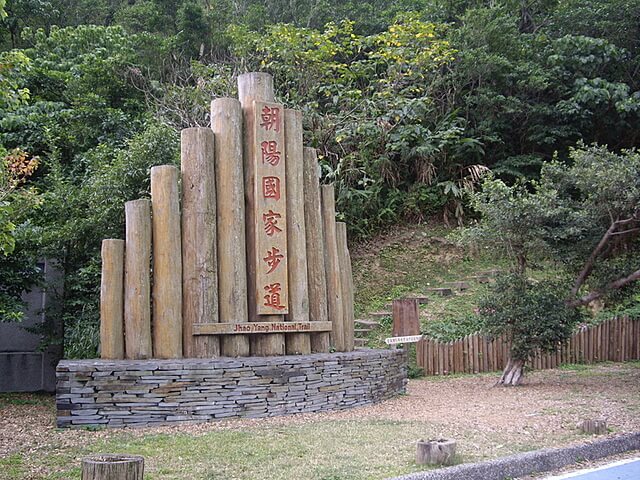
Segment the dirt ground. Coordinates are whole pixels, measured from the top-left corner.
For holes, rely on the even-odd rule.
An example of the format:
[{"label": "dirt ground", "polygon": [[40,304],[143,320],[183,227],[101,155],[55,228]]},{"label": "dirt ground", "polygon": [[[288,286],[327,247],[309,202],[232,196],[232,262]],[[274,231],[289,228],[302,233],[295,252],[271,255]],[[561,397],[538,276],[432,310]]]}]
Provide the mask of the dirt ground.
[{"label": "dirt ground", "polygon": [[[322,422],[328,420],[417,420],[433,424],[441,435],[466,441],[469,448],[477,450],[479,458],[494,458],[513,452],[507,446],[517,444],[525,450],[540,446],[550,447],[586,441],[591,438],[577,433],[576,424],[585,418],[605,418],[612,435],[640,430],[640,362],[624,363],[530,373],[524,386],[516,388],[495,387],[496,375],[485,375],[431,378],[410,380],[406,394],[380,404],[336,413],[312,414],[251,420],[234,420],[195,425],[137,429],[133,435],[145,435],[155,432],[179,432],[197,435],[220,429],[244,429],[260,426],[276,425],[283,426],[304,422]],[[0,459],[16,454],[27,455],[36,451],[75,448],[98,439],[118,435],[118,430],[64,430],[55,428],[55,407],[53,397],[25,397],[0,398]]]}]

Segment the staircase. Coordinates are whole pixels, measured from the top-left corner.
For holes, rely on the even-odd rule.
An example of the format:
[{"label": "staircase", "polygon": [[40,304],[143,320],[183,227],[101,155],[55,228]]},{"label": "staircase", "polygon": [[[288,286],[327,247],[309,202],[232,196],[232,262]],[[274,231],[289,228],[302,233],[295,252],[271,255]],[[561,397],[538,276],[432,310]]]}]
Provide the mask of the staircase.
[{"label": "staircase", "polygon": [[[425,290],[426,294],[409,294],[405,298],[412,298],[417,300],[420,305],[428,304],[430,294],[445,297],[452,296],[466,291],[471,288],[471,283],[480,284],[491,282],[498,272],[498,270],[491,270],[486,272],[480,272],[476,275],[470,276],[465,280],[445,283],[445,286],[436,288],[428,288]],[[380,321],[385,318],[392,316],[392,302],[385,305],[383,310],[369,313],[365,318],[355,320],[355,348],[366,348],[369,334],[380,326]]]}]

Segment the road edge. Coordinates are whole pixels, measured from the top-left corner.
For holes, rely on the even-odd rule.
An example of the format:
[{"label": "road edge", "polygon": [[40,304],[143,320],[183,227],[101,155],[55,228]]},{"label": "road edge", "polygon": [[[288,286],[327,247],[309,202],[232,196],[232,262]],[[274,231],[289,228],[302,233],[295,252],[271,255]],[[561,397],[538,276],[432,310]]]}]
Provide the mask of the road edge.
[{"label": "road edge", "polygon": [[446,468],[413,473],[391,478],[391,480],[501,480],[520,477],[537,473],[554,471],[582,461],[591,461],[634,450],[640,450],[640,432],[636,432],[598,440],[591,441],[583,444],[557,448],[551,448],[518,454],[478,463],[464,464]]}]

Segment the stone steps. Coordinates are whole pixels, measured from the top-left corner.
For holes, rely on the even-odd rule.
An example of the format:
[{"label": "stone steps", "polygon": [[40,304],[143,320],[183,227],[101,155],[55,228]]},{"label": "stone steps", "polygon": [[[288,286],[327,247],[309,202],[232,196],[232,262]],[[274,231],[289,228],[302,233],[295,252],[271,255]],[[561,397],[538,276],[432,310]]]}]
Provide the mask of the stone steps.
[{"label": "stone steps", "polygon": [[393,316],[391,311],[379,311],[377,312],[373,312],[369,313],[369,316],[375,319],[381,319]]},{"label": "stone steps", "polygon": [[379,322],[375,320],[367,319],[355,319],[354,323],[362,327],[372,327],[374,328],[379,326]]},{"label": "stone steps", "polygon": [[357,336],[354,340],[354,346],[357,348],[361,347],[365,347],[367,343],[367,339],[363,338],[357,338]]}]

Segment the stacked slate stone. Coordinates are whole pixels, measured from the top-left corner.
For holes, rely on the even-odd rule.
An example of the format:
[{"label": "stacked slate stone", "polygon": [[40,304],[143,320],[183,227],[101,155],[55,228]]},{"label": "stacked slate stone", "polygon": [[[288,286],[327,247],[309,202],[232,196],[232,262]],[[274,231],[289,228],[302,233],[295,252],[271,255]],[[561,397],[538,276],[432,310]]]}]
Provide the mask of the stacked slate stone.
[{"label": "stacked slate stone", "polygon": [[115,361],[101,360],[62,361],[57,368],[57,422],[59,427],[101,425],[110,427],[143,426],[181,422],[201,422],[230,417],[263,417],[298,413],[337,410],[376,403],[404,392],[407,379],[406,354],[405,350],[364,350],[345,353],[279,357],[220,358],[214,361],[204,359]]}]

